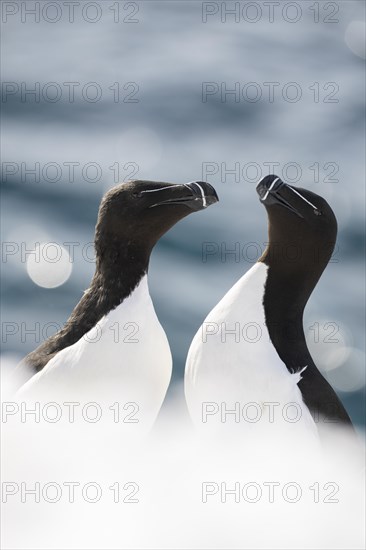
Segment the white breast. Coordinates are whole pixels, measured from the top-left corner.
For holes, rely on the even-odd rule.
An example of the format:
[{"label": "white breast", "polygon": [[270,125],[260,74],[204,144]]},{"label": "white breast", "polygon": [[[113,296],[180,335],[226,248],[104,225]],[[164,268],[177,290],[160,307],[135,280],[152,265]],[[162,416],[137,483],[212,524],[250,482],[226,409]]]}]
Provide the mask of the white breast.
[{"label": "white breast", "polygon": [[[299,411],[300,417],[296,425],[306,424],[313,433],[315,425],[307,408],[303,402],[301,393],[297,385],[300,378],[299,374],[290,374],[271,343],[265,320],[263,299],[268,267],[259,261],[237,282],[209,314],[193,339],[187,358],[185,373],[185,393],[190,414],[197,425],[207,424],[214,422],[227,425],[231,423],[255,426],[259,426],[259,421],[251,422],[248,418],[256,418],[261,412],[260,422],[269,421],[271,407],[275,418],[279,418],[281,424],[295,418]],[[233,410],[237,413],[226,414],[226,410]],[[287,405],[293,402],[297,405]]]},{"label": "white breast", "polygon": [[62,350],[47,364],[45,368],[24,385],[18,393],[18,397],[24,399],[33,399],[41,395],[43,399],[65,400],[69,399],[96,401],[112,404],[116,401],[120,403],[136,402],[142,415],[155,417],[162,403],[169,384],[172,368],[172,361],[169,344],[166,335],[157,318],[148,290],[147,276],[145,276],[133,293],[116,308],[103,317],[96,326],[73,345]]}]

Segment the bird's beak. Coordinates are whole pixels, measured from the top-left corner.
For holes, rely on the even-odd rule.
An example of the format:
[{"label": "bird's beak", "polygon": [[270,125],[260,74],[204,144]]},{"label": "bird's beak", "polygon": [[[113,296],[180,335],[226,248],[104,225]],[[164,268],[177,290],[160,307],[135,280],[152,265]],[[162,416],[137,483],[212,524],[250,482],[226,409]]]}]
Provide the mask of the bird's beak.
[{"label": "bird's beak", "polygon": [[183,205],[194,211],[198,211],[206,208],[212,204],[216,203],[219,199],[215,190],[209,183],[200,181],[196,182],[192,182],[180,185],[174,185],[164,188],[164,199],[162,196],[161,200],[157,200],[150,208],[165,205]]},{"label": "bird's beak", "polygon": [[289,185],[284,183],[279,177],[273,175],[269,175],[264,177],[257,185],[256,190],[260,198],[260,201],[266,206],[270,206],[276,204],[278,204],[289,210],[298,216],[303,218],[302,214],[296,209],[294,205],[283,197],[283,193],[281,196],[281,189],[283,190],[287,188],[293,190]]}]

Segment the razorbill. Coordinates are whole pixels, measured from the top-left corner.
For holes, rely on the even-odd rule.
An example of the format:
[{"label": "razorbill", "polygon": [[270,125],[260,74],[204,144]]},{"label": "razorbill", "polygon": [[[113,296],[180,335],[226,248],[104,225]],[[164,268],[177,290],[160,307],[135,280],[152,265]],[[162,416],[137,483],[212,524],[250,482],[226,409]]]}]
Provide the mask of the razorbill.
[{"label": "razorbill", "polygon": [[49,401],[52,397],[97,400],[104,399],[110,402],[135,402],[149,420],[154,419],[160,408],[170,380],[172,368],[172,360],[167,337],[157,318],[149,292],[147,276],[151,252],[160,237],[179,221],[194,211],[199,211],[219,200],[214,188],[206,182],[194,182],[176,185],[171,183],[147,181],[131,181],[117,186],[107,192],[101,201],[95,233],[96,268],[90,286],[72,312],[64,327],[24,358],[23,362],[37,373],[18,391],[18,396],[25,399],[37,398],[41,392]]},{"label": "razorbill", "polygon": [[275,425],[278,418],[287,427],[292,424],[318,436],[325,421],[350,426],[352,422],[335,392],[316,367],[307,347],[303,329],[303,310],[332,253],[336,241],[337,225],[335,215],[325,200],[312,192],[287,185],[273,174],[262,179],[256,187],[260,200],[267,210],[269,225],[269,243],[262,257],[229,291],[209,314],[193,339],[187,358],[185,373],[185,396],[192,418],[198,424],[213,422],[214,418],[220,423],[233,421],[253,426],[263,419]]}]

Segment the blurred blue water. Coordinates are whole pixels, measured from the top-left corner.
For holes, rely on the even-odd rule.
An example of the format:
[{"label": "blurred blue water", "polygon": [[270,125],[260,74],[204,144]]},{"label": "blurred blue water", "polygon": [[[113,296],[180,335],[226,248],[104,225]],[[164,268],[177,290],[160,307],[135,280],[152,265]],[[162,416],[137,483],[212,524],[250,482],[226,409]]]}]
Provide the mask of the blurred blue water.
[{"label": "blurred blue water", "polygon": [[[3,262],[2,322],[26,323],[27,328],[52,322],[62,324],[88,284],[94,267],[82,257],[82,245],[91,241],[100,197],[114,182],[113,164],[120,163],[120,182],[131,177],[176,182],[206,179],[218,189],[220,204],[184,220],[163,238],[154,252],[150,270],[150,287],[159,317],[169,337],[174,358],[174,381],[182,377],[189,342],[208,311],[251,265],[255,257],[237,260],[231,255],[215,254],[202,261],[202,249],[208,241],[232,249],[237,244],[257,243],[255,250],[262,251],[266,238],[266,217],[254,191],[257,178],[268,173],[268,163],[277,162],[277,175],[292,178],[301,169],[298,183],[326,197],[335,211],[339,222],[338,249],[307,306],[305,328],[315,322],[337,322],[348,346],[364,351],[364,124],[364,62],[345,43],[345,34],[351,22],[364,19],[364,3],[356,1],[339,1],[338,23],[325,23],[325,4],[320,1],[320,23],[315,23],[309,2],[298,2],[303,12],[300,21],[291,24],[279,15],[270,24],[263,3],[257,2],[264,16],[255,24],[229,17],[223,24],[218,13],[202,23],[202,2],[138,2],[137,23],[113,23],[112,2],[99,2],[103,15],[97,23],[90,23],[77,16],[71,24],[64,15],[57,23],[27,21],[22,24],[19,13],[2,23],[2,82],[26,83],[29,88],[54,82],[63,90],[60,101],[34,100],[30,95],[22,102],[19,93],[3,97],[2,161],[33,166],[56,162],[63,168],[59,181],[52,182],[53,171],[36,183],[30,175],[22,182],[21,171],[3,180],[2,239],[6,242],[26,243],[31,248],[36,241],[77,242],[72,275],[64,285],[54,289],[44,289],[32,283],[18,253]],[[231,89],[255,81],[264,95],[256,103],[229,95],[224,102],[218,92],[202,102],[202,86],[205,81]],[[3,351],[21,356],[37,346],[37,337],[19,333],[3,338]],[[362,424],[364,403],[361,390],[341,394],[355,421]],[[79,90],[88,82],[96,82],[102,91],[101,100],[94,103],[84,100]],[[285,85],[294,81],[303,93],[299,102],[284,101],[282,91]],[[94,182],[83,179],[81,168],[87,163],[97,163],[101,168],[101,178]],[[116,102],[111,88],[118,81],[122,97],[135,91],[136,103]],[[77,82],[74,103],[68,102],[66,82]],[[70,181],[65,163],[78,162],[74,181]],[[274,102],[268,101],[266,82],[276,82]],[[320,102],[314,102],[315,83],[319,83]],[[323,102],[333,90],[338,102]],[[238,165],[241,176],[226,172]],[[319,181],[314,176],[314,164],[319,163]],[[336,166],[335,181],[326,181]],[[122,16],[131,9],[121,2]]]}]

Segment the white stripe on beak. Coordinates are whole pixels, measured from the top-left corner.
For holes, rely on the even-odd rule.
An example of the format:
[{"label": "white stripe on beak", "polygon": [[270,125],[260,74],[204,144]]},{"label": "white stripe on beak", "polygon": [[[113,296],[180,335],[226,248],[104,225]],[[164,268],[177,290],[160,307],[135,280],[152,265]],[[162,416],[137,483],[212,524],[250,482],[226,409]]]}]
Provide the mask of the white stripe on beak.
[{"label": "white stripe on beak", "polygon": [[276,178],[272,183],[268,190],[267,191],[265,195],[261,200],[263,201],[267,198],[270,191],[271,191],[275,184],[280,178]]},{"label": "white stripe on beak", "polygon": [[203,190],[201,186],[196,182],[191,182],[195,185],[197,185],[197,186],[200,190],[202,197],[203,205],[204,209],[207,205],[207,203],[205,195]]},{"label": "white stripe on beak", "polygon": [[304,197],[297,191],[294,189],[289,185],[286,186],[293,191],[296,194],[303,200],[311,206],[314,210],[318,210],[319,209]]},{"label": "white stripe on beak", "polygon": [[168,186],[156,189],[148,190],[141,191],[140,194],[155,192],[157,192],[174,187],[174,185],[170,185],[172,186]]}]

